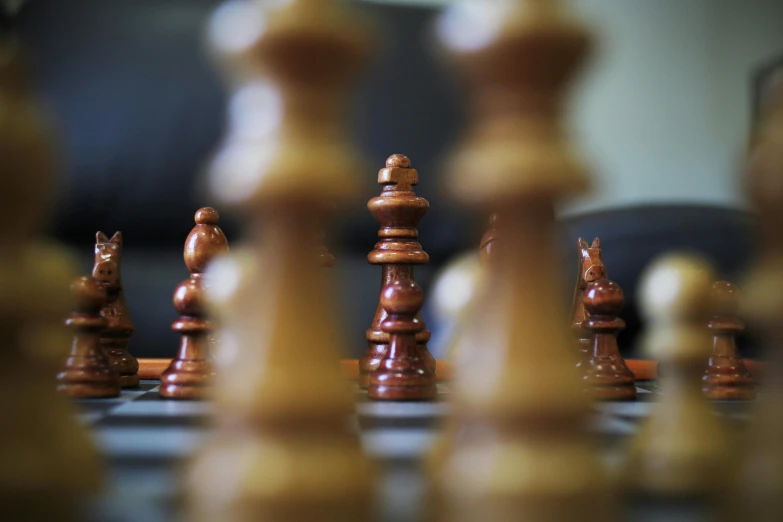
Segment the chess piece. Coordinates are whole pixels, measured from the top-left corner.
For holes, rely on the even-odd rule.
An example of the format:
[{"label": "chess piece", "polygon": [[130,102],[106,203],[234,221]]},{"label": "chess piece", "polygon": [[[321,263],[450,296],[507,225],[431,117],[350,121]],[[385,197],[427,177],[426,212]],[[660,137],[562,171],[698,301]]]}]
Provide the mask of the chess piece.
[{"label": "chess piece", "polygon": [[372,399],[395,400],[433,400],[437,395],[435,374],[427,368],[417,343],[417,336],[425,327],[419,316],[424,299],[422,290],[415,282],[403,279],[394,281],[383,288],[380,298],[380,304],[386,312],[386,318],[381,325],[382,330],[389,335],[388,351],[377,370],[371,374],[368,395]]},{"label": "chess piece", "polygon": [[0,37],[0,154],[3,164],[3,188],[0,192],[0,205],[10,218],[0,221],[0,243],[4,246],[0,260],[0,331],[2,358],[0,369],[0,415],[4,425],[0,435],[0,520],[9,521],[55,520],[69,522],[85,520],[84,503],[99,490],[102,477],[102,468],[97,449],[77,417],[71,402],[56,392],[52,379],[67,353],[68,333],[61,322],[70,305],[68,283],[76,274],[76,262],[60,245],[44,242],[40,228],[56,184],[52,137],[42,112],[31,94],[20,55],[19,42],[6,34]]},{"label": "chess piece", "polygon": [[100,346],[100,336],[108,321],[99,314],[106,300],[106,291],[92,277],[80,277],[72,282],[71,289],[76,305],[74,312],[70,314],[65,324],[74,330],[74,337],[70,355],[66,360],[64,369],[57,376],[58,390],[73,398],[92,398],[115,397],[120,395],[120,378]]},{"label": "chess piece", "polygon": [[766,352],[764,375],[753,418],[748,426],[734,485],[735,494],[729,497],[726,512],[731,521],[741,519],[753,522],[775,522],[783,519],[783,330],[780,326],[783,316],[783,87],[779,87],[770,97],[770,102],[755,133],[746,166],[745,181],[751,202],[756,212],[759,241],[759,255],[742,284],[743,294],[740,311],[751,327],[761,335]]},{"label": "chess piece", "polygon": [[596,237],[590,246],[580,237],[577,244],[579,250],[578,263],[578,269],[571,312],[571,331],[575,338],[578,352],[580,358],[577,365],[583,372],[586,368],[586,361],[590,359],[593,349],[593,335],[581,325],[589,316],[585,308],[584,301],[585,288],[591,282],[607,278],[605,266],[603,262],[599,238]]},{"label": "chess piece", "polygon": [[129,353],[128,348],[129,340],[133,333],[133,326],[125,299],[121,279],[122,233],[117,231],[109,240],[107,235],[100,231],[96,233],[95,260],[92,276],[104,286],[108,298],[100,314],[107,319],[107,326],[101,337],[101,344],[112,365],[119,374],[122,388],[137,387],[139,383],[138,368],[138,362],[134,356]]},{"label": "chess piece", "polygon": [[493,243],[491,268],[460,333],[453,389],[454,416],[444,441],[435,448],[440,455],[432,460],[435,507],[438,519],[452,522],[513,520],[521,516],[530,520],[576,520],[589,513],[593,520],[613,520],[614,508],[604,472],[587,433],[588,400],[582,392],[575,365],[576,357],[561,319],[567,315],[560,305],[558,256],[555,247],[555,204],[587,187],[586,170],[567,141],[562,122],[562,96],[591,47],[591,36],[558,1],[521,0],[510,2],[458,2],[450,5],[437,21],[439,37],[472,90],[473,119],[464,139],[447,157],[447,185],[460,200],[480,209],[498,211],[497,236],[503,239]]},{"label": "chess piece", "polygon": [[[227,2],[217,9],[209,24],[210,38],[216,52],[241,81],[231,96],[229,132],[208,169],[214,197],[235,208],[248,224],[247,242],[227,257],[214,262],[207,274],[209,296],[221,325],[221,349],[217,355],[214,388],[214,433],[194,456],[186,476],[185,490],[191,522],[243,522],[252,520],[366,522],[373,484],[357,435],[346,427],[353,410],[353,399],[339,373],[339,350],[344,347],[328,275],[314,254],[314,232],[323,226],[323,200],[343,204],[358,196],[358,180],[364,166],[348,137],[345,107],[351,82],[367,53],[368,23],[353,12],[351,3],[334,0],[290,0],[286,2]],[[237,40],[237,22],[248,31]],[[267,122],[262,125],[247,125],[248,121]]]},{"label": "chess piece", "polygon": [[626,324],[618,316],[623,305],[623,292],[617,284],[605,279],[590,282],[585,289],[583,303],[588,316],[581,324],[582,328],[591,335],[593,342],[591,353],[582,368],[584,372],[583,381],[586,390],[595,400],[632,400],[636,398],[635,378],[620,354],[617,342],[617,336]]},{"label": "chess piece", "polygon": [[180,283],[174,293],[174,305],[180,317],[172,325],[173,330],[181,334],[180,346],[176,356],[161,376],[160,396],[164,398],[177,399],[204,399],[208,396],[212,373],[210,346],[209,341],[213,331],[213,326],[206,313],[206,298],[204,286],[204,273],[208,265],[214,258],[229,253],[227,239],[218,225],[219,215],[217,211],[209,206],[198,210],[195,216],[196,225],[187,237],[184,250],[184,258],[191,277]]},{"label": "chess piece", "polygon": [[490,261],[493,256],[493,253],[496,245],[496,241],[498,238],[497,225],[499,217],[497,212],[493,212],[490,216],[489,221],[490,228],[486,231],[480,241],[479,258],[482,266],[486,266]]},{"label": "chess piece", "polygon": [[726,281],[719,281],[713,284],[711,297],[714,314],[707,326],[713,333],[713,350],[702,378],[704,395],[709,399],[724,400],[751,400],[756,398],[756,382],[737,352],[735,336],[741,334],[745,328],[743,323],[737,316],[739,301],[739,289],[734,285]]},{"label": "chess piece", "polygon": [[673,254],[654,261],[641,278],[641,306],[647,324],[644,347],[647,354],[658,361],[661,368],[659,383],[663,392],[631,443],[622,483],[633,500],[653,498],[674,501],[686,499],[714,500],[724,493],[730,470],[730,447],[727,429],[702,395],[700,381],[704,362],[710,351],[710,337],[704,325],[709,313],[710,288],[714,279],[711,267],[698,258]]},{"label": "chess piece", "polygon": [[[375,248],[368,256],[368,262],[382,265],[381,290],[393,282],[399,280],[413,280],[413,270],[415,265],[429,263],[429,257],[417,240],[418,234],[416,225],[430,206],[426,199],[416,196],[413,187],[418,184],[418,172],[410,166],[410,161],[405,155],[395,154],[387,159],[385,168],[379,171],[378,183],[384,187],[381,195],[368,201],[368,208],[381,227]],[[375,371],[388,353],[389,335],[380,327],[388,315],[379,302],[370,327],[365,333],[369,347],[359,362],[359,385],[364,388],[368,386],[371,373]],[[426,345],[430,338],[430,332],[424,328],[416,335],[421,358],[424,360],[427,372],[435,375],[435,360],[429,352]]]}]

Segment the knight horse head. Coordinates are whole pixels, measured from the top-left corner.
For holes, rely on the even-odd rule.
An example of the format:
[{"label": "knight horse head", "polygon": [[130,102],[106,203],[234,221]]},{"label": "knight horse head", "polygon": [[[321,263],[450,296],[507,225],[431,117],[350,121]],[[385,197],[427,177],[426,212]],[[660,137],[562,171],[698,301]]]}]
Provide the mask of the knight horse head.
[{"label": "knight horse head", "polygon": [[117,232],[109,239],[105,233],[99,231],[96,235],[94,266],[92,276],[106,287],[108,291],[117,291],[121,289],[120,268],[122,248],[122,236],[121,232]]},{"label": "knight horse head", "polygon": [[599,238],[595,238],[589,247],[585,239],[579,238],[578,243],[579,254],[577,280],[575,288],[571,318],[572,320],[572,328],[577,328],[586,317],[586,313],[583,303],[583,295],[588,283],[598,280],[607,278],[606,269],[602,257]]}]

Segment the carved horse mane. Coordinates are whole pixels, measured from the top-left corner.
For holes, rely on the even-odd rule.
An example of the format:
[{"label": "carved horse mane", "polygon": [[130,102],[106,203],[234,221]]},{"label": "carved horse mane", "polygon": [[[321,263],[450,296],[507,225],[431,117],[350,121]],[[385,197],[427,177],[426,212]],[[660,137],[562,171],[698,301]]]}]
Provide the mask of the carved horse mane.
[{"label": "carved horse mane", "polygon": [[590,246],[580,237],[577,244],[579,249],[578,266],[578,270],[577,274],[571,313],[571,326],[572,330],[581,331],[581,324],[585,319],[587,314],[584,305],[584,291],[588,283],[594,281],[607,278],[606,269],[602,257],[599,238],[595,238]]}]

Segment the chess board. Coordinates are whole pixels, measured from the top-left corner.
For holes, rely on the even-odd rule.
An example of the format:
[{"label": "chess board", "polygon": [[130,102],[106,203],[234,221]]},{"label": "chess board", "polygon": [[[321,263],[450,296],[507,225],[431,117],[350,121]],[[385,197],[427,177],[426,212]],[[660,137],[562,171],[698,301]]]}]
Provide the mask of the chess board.
[{"label": "chess board", "polygon": [[[165,522],[182,520],[179,507],[181,503],[180,478],[184,463],[208,434],[206,421],[213,407],[211,403],[162,400],[158,393],[159,381],[144,379],[138,389],[126,390],[117,399],[76,400],[82,418],[90,427],[102,452],[106,457],[109,477],[105,494],[91,508],[90,520],[105,522]],[[378,520],[401,522],[417,520],[426,486],[420,464],[424,456],[438,435],[438,427],[449,412],[449,384],[439,384],[440,400],[436,402],[377,402],[367,400],[365,392],[356,387],[356,415],[352,425],[360,432],[363,449],[379,469]],[[660,391],[655,381],[639,381],[637,385],[638,399],[632,402],[603,403],[595,405],[589,426],[600,442],[611,467],[622,455],[623,442],[638,429],[639,423],[648,413]],[[747,403],[726,402],[714,404],[722,414],[740,422],[748,417]]]}]

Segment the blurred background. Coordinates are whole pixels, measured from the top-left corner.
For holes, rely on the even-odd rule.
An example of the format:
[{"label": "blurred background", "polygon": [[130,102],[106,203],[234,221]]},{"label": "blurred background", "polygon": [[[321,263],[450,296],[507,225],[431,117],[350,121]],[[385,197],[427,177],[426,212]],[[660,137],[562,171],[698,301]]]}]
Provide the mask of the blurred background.
[{"label": "blurred background", "polygon": [[[627,330],[619,339],[624,352],[631,355],[640,325],[635,306],[636,281],[643,266],[657,253],[674,248],[700,251],[712,257],[726,278],[732,279],[753,255],[752,218],[746,211],[738,174],[752,125],[766,90],[783,79],[783,3],[778,0],[572,0],[573,4],[601,35],[598,53],[575,91],[569,116],[574,139],[593,167],[593,192],[560,208],[563,276],[569,299],[575,276],[576,238],[600,236],[608,275],[625,289]],[[238,243],[243,224],[204,191],[203,166],[219,143],[224,124],[226,93],[208,54],[204,36],[205,23],[218,0],[30,0],[22,4],[16,23],[27,52],[34,83],[58,127],[63,163],[59,196],[50,219],[50,233],[79,252],[85,274],[91,270],[95,231],[124,234],[124,285],[136,332],[129,349],[139,357],[173,357],[178,342],[169,326],[176,316],[170,300],[174,287],[187,276],[181,252],[196,210],[205,204],[217,207],[229,242]],[[376,240],[377,226],[363,203],[379,192],[375,176],[389,154],[407,154],[421,177],[417,193],[430,201],[431,208],[420,224],[420,240],[433,262],[417,270],[417,278],[427,291],[436,275],[458,252],[477,249],[487,216],[473,216],[448,200],[444,187],[449,174],[439,170],[440,161],[466,121],[463,97],[432,49],[433,17],[444,2],[357,2],[379,22],[381,45],[354,98],[352,131],[373,167],[366,174],[362,200],[353,207],[340,209],[329,242],[345,294],[338,296],[349,335],[346,353],[356,358],[365,348],[363,337],[377,304],[380,270],[365,261]],[[430,311],[424,317],[438,340],[442,321]],[[752,342],[745,342],[746,353],[753,353]]]}]

